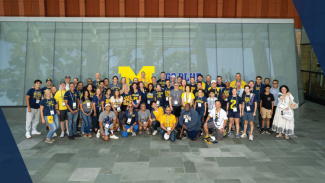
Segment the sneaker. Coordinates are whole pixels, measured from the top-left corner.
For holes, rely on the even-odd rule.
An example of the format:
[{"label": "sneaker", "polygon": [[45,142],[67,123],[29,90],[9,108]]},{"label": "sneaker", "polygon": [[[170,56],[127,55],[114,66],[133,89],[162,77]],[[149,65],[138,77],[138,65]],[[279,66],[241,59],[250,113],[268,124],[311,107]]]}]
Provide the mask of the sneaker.
[{"label": "sneaker", "polygon": [[96,136],[98,138],[100,138],[100,130],[98,130]]},{"label": "sneaker", "polygon": [[31,138],[31,134],[28,132],[27,131],[25,135],[27,139],[30,139]]},{"label": "sneaker", "polygon": [[50,140],[53,142],[56,140],[52,138]]},{"label": "sneaker", "polygon": [[55,131],[52,137],[57,137],[57,133]]},{"label": "sneaker", "polygon": [[154,130],[153,134],[152,132],[152,135],[156,135],[157,134],[157,130]]},{"label": "sneaker", "polygon": [[113,134],[113,135],[110,136],[111,139],[119,139],[119,137],[117,137],[117,136]]},{"label": "sneaker", "polygon": [[271,131],[270,130],[266,130],[265,133],[267,134],[271,134]]},{"label": "sneaker", "polygon": [[210,135],[211,140],[215,141],[217,139],[215,137]]},{"label": "sneaker", "polygon": [[289,136],[287,134],[285,137],[286,140],[289,140]]},{"label": "sneaker", "polygon": [[90,132],[88,135],[89,138],[92,138],[92,134]]},{"label": "sneaker", "polygon": [[69,136],[69,131],[66,131],[66,135]]},{"label": "sneaker", "polygon": [[231,132],[227,132],[226,136],[230,136],[231,134]]},{"label": "sneaker", "polygon": [[249,135],[249,140],[252,141],[253,141],[253,135]]},{"label": "sneaker", "polygon": [[87,134],[85,133],[84,132],[83,137],[87,137]]},{"label": "sneaker", "polygon": [[84,132],[81,133],[84,134]]},{"label": "sneaker", "polygon": [[119,126],[117,130],[119,133],[121,130]]},{"label": "sneaker", "polygon": [[61,132],[60,138],[63,138],[64,136],[64,132]]},{"label": "sneaker", "polygon": [[132,136],[136,136],[136,133],[134,132],[132,132]]},{"label": "sneaker", "polygon": [[149,129],[146,131],[149,136],[150,134],[150,130]]},{"label": "sneaker", "polygon": [[282,133],[280,136],[279,134],[275,136],[277,137],[275,138],[281,138],[282,137]]},{"label": "sneaker", "polygon": [[68,137],[70,140],[74,140],[76,139],[72,136],[68,136]]},{"label": "sneaker", "polygon": [[248,136],[244,133],[239,137],[244,138],[246,138]]},{"label": "sneaker", "polygon": [[261,134],[265,134],[267,132],[265,130],[261,130],[260,133]]},{"label": "sneaker", "polygon": [[239,138],[239,134],[237,134],[236,133],[235,138]]},{"label": "sneaker", "polygon": [[79,134],[77,134],[72,136],[76,137],[81,137],[81,135]]},{"label": "sneaker", "polygon": [[41,132],[36,131],[32,131],[32,135],[41,135]]},{"label": "sneaker", "polygon": [[47,140],[46,138],[45,143],[53,143],[53,141],[51,140]]}]

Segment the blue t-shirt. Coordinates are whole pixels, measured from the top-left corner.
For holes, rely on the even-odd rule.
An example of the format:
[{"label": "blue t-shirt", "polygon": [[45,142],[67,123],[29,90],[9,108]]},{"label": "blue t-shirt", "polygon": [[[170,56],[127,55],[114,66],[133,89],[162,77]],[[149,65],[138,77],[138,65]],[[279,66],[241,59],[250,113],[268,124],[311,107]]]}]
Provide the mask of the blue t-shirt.
[{"label": "blue t-shirt", "polygon": [[53,114],[53,115],[56,114],[55,105],[57,104],[55,99],[53,98],[49,99],[50,100],[46,99],[43,99],[40,103],[40,105],[44,107],[43,110],[43,115],[46,116],[51,116],[51,111],[52,109],[54,113]]},{"label": "blue t-shirt", "polygon": [[196,98],[195,96],[196,107],[197,108],[195,108],[197,112],[203,112],[205,111],[205,107],[207,100],[208,99],[204,96],[201,97],[197,96]]},{"label": "blue t-shirt", "polygon": [[140,93],[139,89],[137,92],[133,92],[131,93],[132,99],[132,100],[136,106],[138,104],[140,96],[141,96]]},{"label": "blue t-shirt", "polygon": [[[129,111],[129,110],[125,110],[127,111],[124,111],[120,119],[121,123],[125,117],[126,119],[126,120],[125,124],[129,126],[133,125],[133,124],[138,122],[138,112],[134,111],[133,111],[131,115]],[[127,120],[130,119],[131,119],[131,121]]]},{"label": "blue t-shirt", "polygon": [[95,103],[96,110],[100,111],[99,112],[103,111],[101,109],[101,100],[95,95],[94,94],[92,101],[92,103]]},{"label": "blue t-shirt", "polygon": [[[257,102],[256,96],[257,95],[253,94],[253,100],[251,105],[250,102],[250,95],[246,95],[246,94],[242,96],[242,102],[246,105],[242,106],[244,107],[244,112],[250,113],[254,113],[255,106],[255,102]],[[248,112],[247,107],[248,105],[250,109]]]},{"label": "blue t-shirt", "polygon": [[47,89],[51,89],[52,88],[47,88],[47,86],[44,87],[40,89],[42,94],[43,96],[44,94]]},{"label": "blue t-shirt", "polygon": [[138,92],[139,90],[141,98],[141,103],[144,102],[146,102],[147,98],[146,96],[147,94],[147,90],[145,87],[143,93],[139,88]]},{"label": "blue t-shirt", "polygon": [[226,95],[227,99],[226,97],[223,101],[222,99],[222,107],[226,107],[228,102],[229,102],[228,98],[230,97],[228,96],[232,96],[232,88],[230,87],[229,89],[225,88],[223,88],[222,93]]},{"label": "blue t-shirt", "polygon": [[29,101],[30,107],[34,109],[38,109],[40,108],[40,104],[42,96],[41,90],[37,90],[34,88],[31,88],[31,90],[30,88],[26,94],[26,95],[30,96]]},{"label": "blue t-shirt", "polygon": [[156,91],[151,91],[153,92],[147,92],[146,96],[147,100],[145,101],[146,103],[146,108],[150,110],[151,112],[151,102],[154,101],[155,101],[155,99],[157,96]]},{"label": "blue t-shirt", "polygon": [[[157,98],[157,106],[163,106],[165,105],[165,96],[164,91],[161,90],[161,91],[156,92]],[[158,104],[159,102],[159,105]]]},{"label": "blue t-shirt", "polygon": [[230,96],[228,98],[229,105],[228,112],[234,112],[233,109],[236,108],[237,110],[238,111],[234,113],[238,113],[240,112],[239,105],[239,104],[243,104],[242,103],[241,97],[237,96],[236,97]]},{"label": "blue t-shirt", "polygon": [[[70,90],[66,92],[64,96],[64,100],[68,100],[68,104],[72,110],[76,110],[78,107],[77,101],[80,97],[78,93],[76,92],[72,93]],[[73,103],[75,103],[75,106],[73,106]],[[72,112],[68,110],[67,112]]]}]

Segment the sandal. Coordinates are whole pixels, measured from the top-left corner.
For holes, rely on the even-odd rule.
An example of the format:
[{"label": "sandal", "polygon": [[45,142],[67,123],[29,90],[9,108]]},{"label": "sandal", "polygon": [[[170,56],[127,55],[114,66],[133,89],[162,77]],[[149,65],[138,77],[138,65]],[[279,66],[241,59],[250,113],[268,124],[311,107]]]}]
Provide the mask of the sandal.
[{"label": "sandal", "polygon": [[289,136],[287,135],[285,135],[285,139],[288,140],[289,140]]}]

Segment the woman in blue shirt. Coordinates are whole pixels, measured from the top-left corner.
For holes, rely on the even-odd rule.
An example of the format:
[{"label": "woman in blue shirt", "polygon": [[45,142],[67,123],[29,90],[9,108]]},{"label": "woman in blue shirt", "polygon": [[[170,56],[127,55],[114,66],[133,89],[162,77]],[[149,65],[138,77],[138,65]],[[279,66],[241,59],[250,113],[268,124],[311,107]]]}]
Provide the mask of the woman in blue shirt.
[{"label": "woman in blue shirt", "polygon": [[139,109],[139,105],[141,101],[141,97],[140,92],[139,92],[137,83],[132,83],[131,93],[132,101],[134,108],[134,109],[137,113]]},{"label": "woman in blue shirt", "polygon": [[50,128],[50,129],[46,137],[45,143],[53,143],[54,141],[55,140],[51,138],[57,129],[59,125],[57,112],[59,112],[58,109],[58,104],[57,104],[55,99],[53,98],[52,97],[51,91],[50,89],[46,89],[44,94],[45,98],[40,102],[40,111],[42,119],[42,123],[45,124],[47,124]]},{"label": "woman in blue shirt", "polygon": [[[99,124],[98,119],[99,116],[102,111],[101,103],[102,97],[102,93],[100,89],[101,88],[97,88],[95,91],[95,95],[93,97],[92,102],[92,106],[94,110],[92,121],[93,125],[95,129],[95,132],[97,132],[99,128]],[[97,136],[98,138],[101,136],[98,136],[99,135],[100,135],[99,132],[98,135]]]},{"label": "woman in blue shirt", "polygon": [[152,111],[151,103],[154,101],[156,101],[156,91],[154,89],[154,85],[151,83],[149,83],[148,86],[148,91],[146,97],[147,98],[146,105],[146,109],[150,109],[148,110]]}]

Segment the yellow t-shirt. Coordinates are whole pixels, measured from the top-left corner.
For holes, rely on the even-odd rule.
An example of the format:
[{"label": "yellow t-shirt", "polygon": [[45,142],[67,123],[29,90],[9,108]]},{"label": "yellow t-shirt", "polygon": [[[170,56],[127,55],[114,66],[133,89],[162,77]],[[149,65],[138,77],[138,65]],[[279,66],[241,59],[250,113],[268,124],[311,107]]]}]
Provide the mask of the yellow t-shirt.
[{"label": "yellow t-shirt", "polygon": [[54,97],[57,103],[58,103],[59,109],[60,110],[67,110],[67,108],[68,107],[64,106],[63,107],[64,97],[66,91],[59,90],[58,93],[57,91]]},{"label": "yellow t-shirt", "polygon": [[[181,97],[183,100],[186,94],[186,97],[184,101],[184,107],[186,103],[190,103],[193,98],[194,101],[195,97],[194,94],[191,92],[188,94],[187,95],[186,92],[182,93]],[[189,96],[189,95],[191,95],[191,101]]]},{"label": "yellow t-shirt", "polygon": [[202,82],[202,87],[201,87],[204,91],[205,89],[205,84],[206,83]]},{"label": "yellow t-shirt", "polygon": [[180,85],[179,90],[183,90],[181,91],[185,92],[185,86],[184,89],[182,85],[181,87]]},{"label": "yellow t-shirt", "polygon": [[145,78],[144,79],[140,77],[139,79],[138,77],[138,80],[143,82],[146,88],[147,86],[148,88],[148,84],[151,83],[151,80],[148,78],[147,77]]},{"label": "yellow t-shirt", "polygon": [[[236,88],[236,80],[235,80],[230,83],[230,87],[235,88]],[[241,86],[240,87],[244,89],[244,86],[248,84],[244,81],[242,79],[241,81]]]},{"label": "yellow t-shirt", "polygon": [[169,127],[171,128],[175,127],[173,126],[176,125],[176,117],[172,114],[169,116],[167,116],[166,114],[161,117],[161,120],[160,124],[167,128]]},{"label": "yellow t-shirt", "polygon": [[158,111],[153,110],[153,113],[157,121],[161,122],[161,116],[165,115],[164,114],[164,111],[162,107],[160,107],[159,106]]},{"label": "yellow t-shirt", "polygon": [[[220,88],[219,87],[215,88],[217,89],[215,93],[215,95],[216,97],[220,95],[219,94]],[[213,87],[209,87],[208,90],[208,94],[211,94],[209,92],[212,88]]]}]

